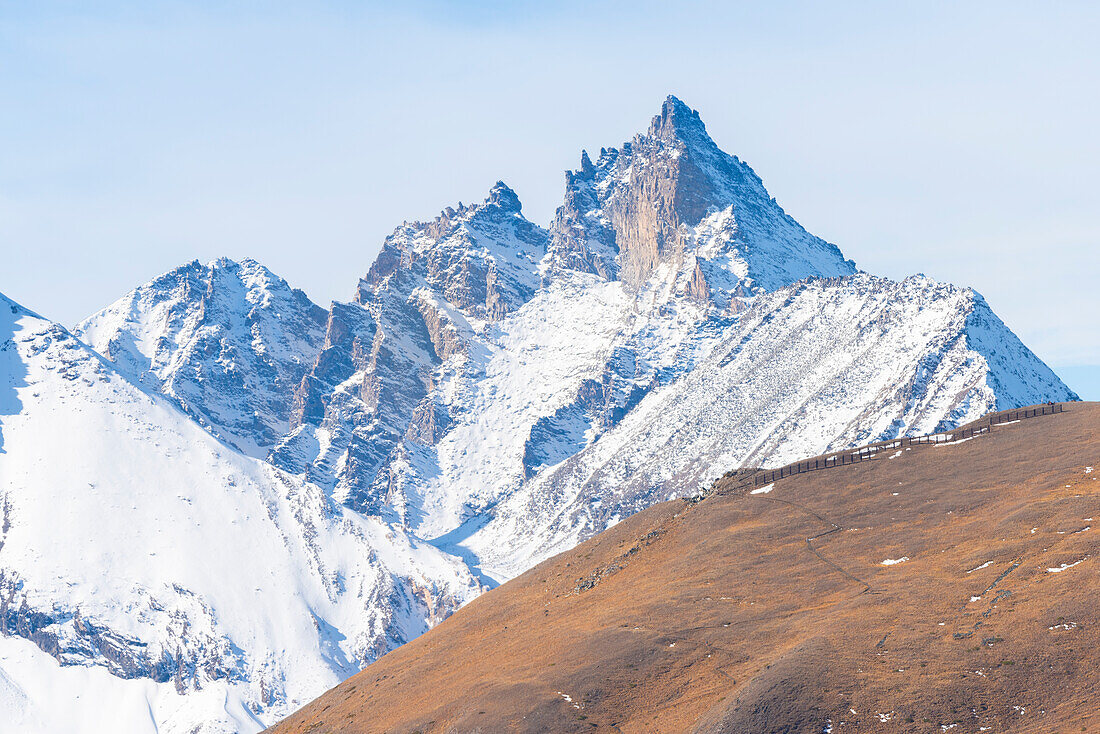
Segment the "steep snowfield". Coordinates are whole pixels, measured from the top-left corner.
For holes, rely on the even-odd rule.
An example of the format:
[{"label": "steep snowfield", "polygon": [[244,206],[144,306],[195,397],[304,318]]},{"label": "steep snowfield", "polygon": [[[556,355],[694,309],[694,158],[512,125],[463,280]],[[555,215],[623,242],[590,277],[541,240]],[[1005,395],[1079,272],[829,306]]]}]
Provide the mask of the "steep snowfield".
[{"label": "steep snowfield", "polygon": [[79,324],[74,332],[136,383],[161,391],[193,417],[248,454],[261,458],[288,430],[293,394],[319,351],[324,334],[325,312],[303,294],[251,259],[237,263],[224,258],[204,265],[195,261],[156,278]]},{"label": "steep snowfield", "polygon": [[471,354],[443,366],[435,393],[449,418],[449,428],[433,446],[412,447],[400,486],[417,509],[407,512],[407,521],[421,537],[434,538],[481,514],[548,466],[555,465],[584,448],[625,415],[664,376],[670,379],[690,371],[717,333],[705,319],[706,309],[691,301],[679,302],[675,297],[676,272],[662,267],[645,290],[633,292],[620,283],[577,272],[560,275],[526,304],[498,324]]},{"label": "steep snowfield", "polygon": [[996,318],[980,295],[917,275],[899,283],[863,274],[843,278],[806,281],[760,297],[714,345],[708,357],[685,378],[651,392],[621,422],[584,450],[543,472],[494,508],[493,518],[463,543],[489,576],[504,580],[657,501],[698,491],[729,469],[745,465],[776,465],[842,447],[909,434],[925,433],[972,420],[996,408],[1076,397]]},{"label": "steep snowfield", "polygon": [[88,726],[67,727],[59,717],[74,717],[60,691],[117,701],[132,723],[125,731],[184,732],[202,721],[202,731],[255,731],[331,686],[382,653],[419,634],[481,589],[462,563],[373,518],[357,515],[332,502],[319,488],[234,451],[169,404],[143,393],[61,327],[0,298],[0,507],[4,512],[0,543],[0,616],[5,634],[35,642],[37,649],[12,638],[0,647],[2,706],[51,730],[91,731]]}]

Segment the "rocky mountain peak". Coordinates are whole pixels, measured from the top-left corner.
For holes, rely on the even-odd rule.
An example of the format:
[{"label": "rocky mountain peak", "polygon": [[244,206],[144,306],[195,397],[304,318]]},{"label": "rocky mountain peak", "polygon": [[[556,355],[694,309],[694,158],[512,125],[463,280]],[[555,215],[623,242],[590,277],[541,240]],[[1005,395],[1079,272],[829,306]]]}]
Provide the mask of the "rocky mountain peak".
[{"label": "rocky mountain peak", "polygon": [[713,145],[697,110],[692,109],[675,96],[669,95],[663,103],[659,114],[652,119],[647,136],[667,141],[696,142],[703,140]]},{"label": "rocky mountain peak", "polygon": [[[436,292],[441,293],[456,307],[479,317],[497,318],[529,298],[537,282],[537,264],[546,251],[547,231],[522,217],[520,197],[502,181],[496,181],[483,203],[447,207],[433,221],[405,223],[386,238],[381,251],[360,285],[356,300],[365,304],[373,301],[405,275],[403,289],[413,288],[422,281]],[[499,303],[493,292],[508,291],[508,306]]]},{"label": "rocky mountain peak", "polygon": [[[704,282],[714,282],[718,288],[761,287],[769,291],[811,275],[833,276],[853,273],[854,267],[835,247],[809,234],[780,208],[748,164],[722,151],[707,133],[699,113],[674,96],[668,96],[645,134],[639,134],[619,148],[602,149],[595,165],[583,152],[579,170],[566,173],[566,193],[551,230],[550,272],[564,269],[586,271],[641,286],[662,262],[677,270],[694,255],[706,260],[692,276],[698,292]],[[726,273],[707,273],[717,267]]]},{"label": "rocky mountain peak", "polygon": [[514,191],[502,181],[498,181],[490,190],[485,204],[496,206],[507,212],[519,214],[522,206],[518,197]]},{"label": "rocky mountain peak", "polygon": [[[595,168],[586,150],[582,150],[581,157],[580,168],[576,174],[586,177],[591,177],[595,172]],[[601,155],[606,155],[606,149],[601,150]]]}]

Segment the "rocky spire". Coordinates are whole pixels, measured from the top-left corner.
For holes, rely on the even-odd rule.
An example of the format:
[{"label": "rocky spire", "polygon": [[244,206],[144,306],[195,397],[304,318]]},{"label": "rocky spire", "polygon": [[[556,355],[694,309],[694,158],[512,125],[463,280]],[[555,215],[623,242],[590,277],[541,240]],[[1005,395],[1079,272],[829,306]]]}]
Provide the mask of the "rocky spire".
[{"label": "rocky spire", "polygon": [[521,212],[521,203],[518,197],[514,191],[502,181],[498,180],[494,186],[490,189],[486,202],[487,204],[496,205],[508,212],[517,213]]},{"label": "rocky spire", "polygon": [[591,160],[588,155],[586,150],[582,150],[580,168],[577,174],[587,177],[591,177],[595,173],[595,168]]},{"label": "rocky spire", "polygon": [[647,136],[668,141],[678,140],[683,141],[705,139],[707,143],[713,144],[697,111],[689,107],[675,96],[669,95],[662,105],[660,113],[652,119]]},{"label": "rocky spire", "polygon": [[[809,275],[847,274],[855,270],[836,248],[810,235],[782,211],[748,164],[722,151],[709,136],[699,113],[674,96],[668,96],[646,131],[616,149],[603,149],[594,165],[583,152],[579,171],[566,173],[566,193],[551,231],[550,271],[564,269],[589,271],[640,285],[661,261],[678,267],[709,238],[722,242],[706,248],[712,257],[722,251],[735,251],[740,258],[752,258],[745,263],[754,284],[770,290]],[[692,280],[699,289],[703,280]]]}]

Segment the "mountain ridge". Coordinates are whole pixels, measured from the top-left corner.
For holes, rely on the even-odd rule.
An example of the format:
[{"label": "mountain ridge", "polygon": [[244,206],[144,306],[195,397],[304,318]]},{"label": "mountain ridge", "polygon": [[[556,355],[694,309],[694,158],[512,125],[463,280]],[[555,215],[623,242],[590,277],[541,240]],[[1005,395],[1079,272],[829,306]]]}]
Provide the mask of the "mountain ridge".
[{"label": "mountain ridge", "polygon": [[[163,570],[154,600],[214,641],[178,640],[86,607],[79,615],[110,644],[88,645],[74,632],[81,654],[60,661],[116,673],[84,682],[153,712],[153,725],[173,732],[227,700],[237,707],[209,727],[256,729],[375,657],[425,631],[474,596],[664,500],[697,494],[728,470],[958,424],[995,407],[1076,398],[973,292],[917,276],[898,282],[860,272],[835,246],[808,233],[781,208],[749,165],[717,148],[697,112],[670,96],[645,132],[566,173],[563,203],[547,228],[525,219],[517,194],[499,180],[481,202],[444,208],[433,220],[398,225],[346,300],[322,308],[254,260],[191,262],[134,290],[75,329],[99,354],[57,325],[41,327],[33,340],[4,340],[0,396],[0,477],[5,498],[34,506],[33,483],[11,469],[21,460],[48,461],[27,426],[76,431],[60,447],[94,433],[95,461],[84,470],[93,493],[113,492],[113,505],[84,510],[109,530],[89,546],[121,557],[128,546],[118,519],[129,517],[143,541],[137,551],[165,553],[157,537],[202,538],[228,558],[251,553],[227,539],[236,533],[269,550],[292,592],[266,591],[256,613],[290,618],[291,641],[208,622],[199,599],[213,610],[247,590],[247,578],[231,593],[197,585],[189,602],[169,587],[178,569]],[[0,649],[0,710],[7,679],[16,710],[26,711],[43,689],[18,691],[21,670],[37,682],[72,678],[72,664],[58,665],[24,624]],[[179,643],[169,670],[195,670],[183,692],[162,689],[159,658],[119,679],[114,649],[162,650]],[[45,566],[0,545],[0,572],[17,572],[45,591],[30,609],[74,607],[63,584],[32,575]],[[26,376],[43,368],[35,338],[100,367],[32,385]],[[150,487],[174,488],[212,516],[185,502],[164,519],[152,513]],[[15,513],[12,526],[26,537],[53,531],[44,514],[30,524]],[[79,406],[83,417],[62,429],[49,402]],[[134,607],[132,588],[105,588],[101,602]],[[305,674],[278,656],[287,648],[302,651]],[[128,458],[134,473],[108,465],[110,455]],[[226,666],[203,667],[224,647]],[[259,502],[244,516],[234,503]],[[146,571],[126,566],[120,580]],[[212,539],[198,525],[225,530]],[[79,627],[75,612],[58,624]],[[303,597],[323,600],[303,610]],[[101,416],[102,432],[86,416]]]},{"label": "mountain ridge", "polygon": [[[301,481],[211,435],[169,397],[149,393],[60,326],[0,298],[0,348],[0,508],[0,679],[11,680],[22,693],[10,714],[29,731],[82,730],[84,718],[99,719],[96,707],[119,707],[134,731],[223,733],[256,730],[394,646],[412,638],[482,589],[461,563],[383,522],[343,509],[317,487]],[[81,699],[83,685],[94,686],[100,696]],[[74,667],[90,670],[81,677],[63,672]],[[57,707],[57,696],[67,697],[71,706]]]}]

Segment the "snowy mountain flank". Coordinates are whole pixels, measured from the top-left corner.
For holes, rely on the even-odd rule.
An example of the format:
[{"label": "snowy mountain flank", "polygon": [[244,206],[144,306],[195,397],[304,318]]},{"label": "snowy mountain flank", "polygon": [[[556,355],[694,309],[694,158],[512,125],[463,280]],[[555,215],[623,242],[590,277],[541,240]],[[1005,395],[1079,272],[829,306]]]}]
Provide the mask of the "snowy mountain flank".
[{"label": "snowy mountain flank", "polygon": [[431,222],[405,222],[394,231],[346,301],[324,309],[253,260],[186,264],[138,288],[70,331],[0,297],[0,713],[29,731],[255,732],[285,715],[384,653],[421,633],[476,595],[656,502],[700,491],[725,472],[743,465],[773,465],[855,444],[950,427],[995,409],[1075,397],[973,291],[916,276],[897,282],[867,274],[784,212],[748,165],[718,149],[696,112],[670,96],[646,132],[567,173],[563,203],[547,229],[526,219],[516,193],[499,181],[481,203],[449,207]]},{"label": "snowy mountain flank", "polygon": [[109,360],[133,381],[165,395],[196,420],[249,455],[263,457],[286,432],[292,396],[322,346],[325,311],[262,266],[248,259],[239,264],[225,258],[206,265],[194,261],[153,280],[77,326],[76,335]]},{"label": "snowy mountain flank", "polygon": [[0,385],[3,443],[0,449],[0,624],[0,681],[7,681],[5,709],[22,731],[81,731],[101,725],[111,731],[211,732],[254,731],[305,702],[385,652],[418,635],[482,589],[463,564],[380,520],[343,509],[319,488],[223,444],[170,402],[144,392],[64,329],[0,297]]}]

